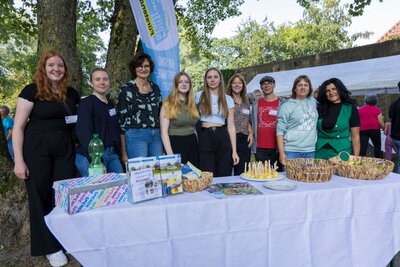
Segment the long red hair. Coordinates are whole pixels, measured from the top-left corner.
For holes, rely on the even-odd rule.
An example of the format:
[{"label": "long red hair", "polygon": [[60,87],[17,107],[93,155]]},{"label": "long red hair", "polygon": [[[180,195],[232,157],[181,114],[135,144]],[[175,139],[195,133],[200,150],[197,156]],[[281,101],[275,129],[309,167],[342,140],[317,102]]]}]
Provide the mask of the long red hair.
[{"label": "long red hair", "polygon": [[[35,74],[34,73],[33,81],[37,87],[37,92],[36,97],[41,100],[56,101],[62,102],[66,102],[67,96],[68,77],[69,75],[67,65],[65,60],[63,56],[59,53],[55,51],[50,50],[42,54],[38,62]],[[58,94],[52,93],[51,88],[51,82],[48,77],[46,73],[46,63],[48,59],[55,56],[57,56],[61,58],[63,62],[65,70],[64,76],[58,84]]]}]

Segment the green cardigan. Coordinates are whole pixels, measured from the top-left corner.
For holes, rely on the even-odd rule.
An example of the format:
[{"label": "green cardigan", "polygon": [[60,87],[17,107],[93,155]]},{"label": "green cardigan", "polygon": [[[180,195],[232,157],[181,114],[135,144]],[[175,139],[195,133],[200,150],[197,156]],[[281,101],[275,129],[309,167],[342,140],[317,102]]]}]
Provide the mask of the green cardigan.
[{"label": "green cardigan", "polygon": [[[352,148],[350,136],[350,127],[349,122],[352,112],[352,106],[348,104],[343,104],[335,125],[333,130],[329,132],[324,131],[322,127],[322,118],[318,119],[317,123],[318,137],[316,147],[316,158],[327,159],[338,155],[342,151],[346,151],[350,154],[352,154]],[[329,146],[325,147],[326,144],[329,144]]]}]

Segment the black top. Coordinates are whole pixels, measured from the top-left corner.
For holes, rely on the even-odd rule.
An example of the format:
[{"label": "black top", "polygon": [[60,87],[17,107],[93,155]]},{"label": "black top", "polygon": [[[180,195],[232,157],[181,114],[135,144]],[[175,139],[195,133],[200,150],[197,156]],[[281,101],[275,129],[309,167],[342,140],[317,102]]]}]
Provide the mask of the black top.
[{"label": "black top", "polygon": [[99,137],[102,141],[105,148],[113,146],[118,151],[120,147],[120,140],[119,136],[123,133],[120,128],[115,108],[111,102],[105,103],[103,102],[94,95],[91,95],[83,99],[82,99],[78,108],[78,119],[76,127],[76,132],[79,144],[76,151],[80,154],[86,156],[89,160],[88,149],[88,145],[93,136],[94,133],[98,133]]},{"label": "black top", "polygon": [[28,85],[23,89],[19,95],[19,97],[23,98],[29,101],[34,103],[33,109],[30,114],[28,123],[26,127],[43,132],[43,131],[58,130],[73,130],[75,123],[69,124],[67,126],[65,116],[76,115],[77,110],[77,106],[80,100],[80,97],[77,91],[71,87],[67,87],[67,97],[66,106],[64,103],[55,101],[41,100],[36,98],[37,89],[36,84],[33,83]]},{"label": "black top", "polygon": [[[329,105],[328,110],[328,115],[324,117],[323,116],[322,124],[322,128],[326,131],[328,132],[333,129],[336,124],[343,103],[339,103],[337,104],[333,104]],[[350,128],[355,127],[359,127],[360,125],[360,120],[359,113],[356,107],[352,105],[352,112],[351,116],[349,120],[349,124]]]},{"label": "black top", "polygon": [[389,111],[389,117],[391,120],[391,138],[395,139],[396,140],[400,140],[400,98],[399,98],[391,104]]},{"label": "black top", "polygon": [[128,83],[122,86],[120,96],[119,94],[117,109],[119,120],[121,127],[124,131],[134,128],[159,128],[159,114],[161,109],[162,99],[159,87],[155,83],[150,83],[151,87],[147,94],[141,94],[134,80],[130,80]]}]

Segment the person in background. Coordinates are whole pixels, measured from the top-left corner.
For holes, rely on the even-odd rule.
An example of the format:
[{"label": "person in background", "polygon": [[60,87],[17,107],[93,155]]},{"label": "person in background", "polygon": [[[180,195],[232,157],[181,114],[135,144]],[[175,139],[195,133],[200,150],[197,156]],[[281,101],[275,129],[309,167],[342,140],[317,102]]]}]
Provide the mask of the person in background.
[{"label": "person in background", "polygon": [[318,88],[314,90],[313,93],[313,97],[316,99],[318,99],[319,92],[319,88]]},{"label": "person in background", "polygon": [[185,164],[189,161],[198,168],[199,164],[199,150],[195,126],[200,117],[195,102],[194,93],[190,76],[184,72],[178,72],[174,78],[174,85],[171,93],[164,101],[161,109],[160,118],[160,128],[162,141],[167,155],[174,154],[181,154],[181,162]]},{"label": "person in background", "polygon": [[232,97],[235,105],[234,108],[234,121],[236,132],[236,146],[238,155],[240,159],[238,164],[234,166],[234,175],[239,175],[243,173],[245,168],[245,163],[250,161],[251,151],[251,147],[253,143],[254,139],[252,125],[251,126],[250,106],[249,102],[246,96],[246,84],[242,75],[238,74],[234,74],[228,82],[227,90],[227,94]]},{"label": "person in background", "polygon": [[278,113],[278,120],[276,133],[277,137],[277,142],[279,153],[279,160],[284,166],[286,158],[290,159],[297,158],[315,158],[315,146],[317,138],[317,134],[316,125],[318,117],[318,113],[316,107],[316,101],[312,95],[312,86],[311,81],[307,75],[300,75],[295,80],[293,84],[291,98],[285,103],[281,107]]},{"label": "person in background", "polygon": [[231,97],[225,94],[222,74],[219,69],[212,67],[205,72],[204,79],[204,91],[196,93],[195,98],[199,110],[202,126],[199,135],[199,151],[200,169],[203,171],[209,171],[214,173],[214,177],[227,176],[231,175],[232,171],[232,165],[238,164],[239,158],[236,148],[236,132],[234,122],[234,103]]},{"label": "person in background", "polygon": [[[253,132],[255,135],[255,140],[252,147],[252,152],[256,154],[256,161],[261,161],[263,162],[269,160],[271,164],[278,163],[276,135],[276,128],[278,111],[283,103],[287,100],[282,97],[277,97],[274,92],[275,86],[276,86],[274,77],[266,76],[260,80],[260,85],[262,89],[264,97],[252,104],[252,114]],[[279,170],[281,172],[281,166]]]},{"label": "person in background", "polygon": [[255,89],[254,91],[253,89],[253,94],[255,98],[255,99],[259,100],[263,98],[264,97],[263,92],[259,89]]},{"label": "person in background", "polygon": [[123,133],[120,128],[115,108],[113,104],[106,98],[111,89],[111,82],[108,72],[103,68],[94,68],[90,73],[90,82],[93,89],[92,94],[82,99],[78,108],[78,119],[76,129],[76,134],[79,146],[76,149],[76,154],[75,165],[82,176],[89,176],[89,171],[90,157],[88,153],[88,145],[92,138],[94,133],[98,134],[104,146],[104,151],[102,157],[102,162],[105,166],[107,172],[123,173],[123,169],[118,154],[121,146],[120,141],[120,137]]},{"label": "person in background", "polygon": [[75,156],[72,133],[76,120],[76,108],[80,100],[79,95],[75,89],[67,86],[68,80],[68,69],[65,61],[61,54],[50,50],[40,57],[32,83],[26,86],[19,95],[17,101],[15,120],[13,131],[13,144],[15,156],[15,164],[14,171],[17,177],[25,181],[28,195],[31,237],[31,252],[32,256],[46,255],[51,266],[62,266],[67,264],[67,259],[60,244],[47,227],[43,217],[51,212],[55,205],[54,200],[54,192],[52,186],[54,181],[75,177],[75,168],[74,164]]},{"label": "person in background", "polygon": [[376,106],[378,101],[376,95],[366,96],[365,103],[367,104],[363,106],[358,109],[360,117],[360,139],[361,143],[360,152],[360,156],[366,156],[368,144],[370,138],[374,147],[374,158],[381,158],[381,133],[380,129],[384,127],[382,112],[380,108]]},{"label": "person in background", "polygon": [[340,152],[345,151],[355,156],[359,156],[360,148],[360,134],[359,136],[360,119],[358,111],[353,101],[350,97],[351,94],[345,86],[342,81],[336,78],[332,78],[323,82],[320,87],[320,90],[317,101],[318,101],[317,108],[319,115],[317,126],[318,136],[316,148],[316,158],[327,159],[338,155]]},{"label": "person in background", "polygon": [[[392,143],[393,147],[397,153],[398,164],[398,168],[397,173],[400,173],[400,122],[400,97],[392,103],[389,110],[389,121],[387,124],[391,123],[391,132],[390,136],[392,140]],[[398,84],[399,90],[400,92],[400,81]],[[386,125],[386,131],[384,132],[387,132],[387,127]]]},{"label": "person in background", "polygon": [[0,107],[0,112],[2,120],[3,127],[4,129],[4,133],[6,138],[8,149],[9,154],[13,162],[14,162],[14,153],[12,145],[12,133],[14,122],[14,120],[9,116],[10,112],[9,106],[3,105],[1,106]]},{"label": "person in background", "polygon": [[163,152],[162,143],[160,133],[160,122],[159,117],[162,101],[162,97],[158,85],[150,81],[149,77],[155,68],[154,63],[149,55],[140,53],[135,55],[129,63],[129,67],[132,77],[126,84],[121,87],[121,91],[118,98],[117,111],[120,125],[125,134],[125,139],[122,143],[121,154],[123,162],[127,162],[128,158],[155,156],[160,156]]}]

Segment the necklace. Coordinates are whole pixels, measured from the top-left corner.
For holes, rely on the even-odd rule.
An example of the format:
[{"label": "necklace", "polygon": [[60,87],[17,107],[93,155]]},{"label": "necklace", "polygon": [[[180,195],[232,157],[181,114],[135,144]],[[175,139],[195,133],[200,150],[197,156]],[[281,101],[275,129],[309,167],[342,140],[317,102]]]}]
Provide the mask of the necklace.
[{"label": "necklace", "polygon": [[233,95],[234,104],[235,103],[236,103],[240,105],[242,101],[241,97],[239,96],[238,98],[237,95]]},{"label": "necklace", "polygon": [[148,82],[146,82],[140,85],[139,84],[138,82],[137,85],[140,93],[145,94],[149,93],[150,89],[150,83]]}]

